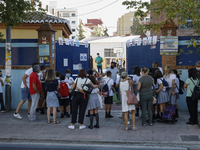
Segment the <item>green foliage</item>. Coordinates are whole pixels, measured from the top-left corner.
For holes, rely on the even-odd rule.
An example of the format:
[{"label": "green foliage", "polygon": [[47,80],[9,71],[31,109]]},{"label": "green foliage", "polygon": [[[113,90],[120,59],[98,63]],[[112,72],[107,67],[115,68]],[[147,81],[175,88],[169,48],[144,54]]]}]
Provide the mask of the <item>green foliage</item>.
[{"label": "green foliage", "polygon": [[[130,1],[126,0],[121,4],[127,6],[127,10],[128,9],[132,8],[136,10],[135,16],[140,17],[143,19],[145,17],[150,13],[155,18],[161,17],[161,14],[165,15],[168,21],[169,20],[173,20],[176,24],[181,26],[185,24],[188,19],[192,20],[193,28],[193,34],[196,33],[194,34],[200,35],[200,0],[155,0],[151,3],[147,2],[137,1]],[[149,26],[142,26],[146,33],[146,31],[152,29],[155,31],[160,32],[160,28],[163,27],[164,23],[165,20],[162,21],[153,23],[150,22]],[[192,40],[191,40],[189,45],[192,46]],[[199,47],[196,48],[199,49]]]},{"label": "green foliage", "polygon": [[[39,16],[42,17],[44,14],[45,10],[39,7],[42,5],[39,2],[39,0],[34,0],[32,3],[28,0],[0,0],[0,22],[4,24],[7,27],[13,27],[19,25],[25,21],[23,20],[35,20],[32,18],[32,14],[29,12],[33,12],[35,13]],[[1,38],[3,37],[1,36],[0,36]]]},{"label": "green foliage", "polygon": [[82,23],[80,22],[78,29],[77,29],[79,33],[78,38],[80,40],[84,39],[85,37],[83,33],[84,33],[83,26],[82,28]]},{"label": "green foliage", "polygon": [[103,36],[109,36],[108,32],[107,34],[108,31],[107,26],[106,28],[103,32]]},{"label": "green foliage", "polygon": [[103,30],[97,26],[96,25],[93,29],[92,37],[93,36],[94,37],[98,37],[103,36]]},{"label": "green foliage", "polygon": [[131,34],[134,35],[141,35],[143,33],[141,29],[142,27],[142,25],[140,19],[138,17],[134,17],[133,22],[133,24],[131,28]]}]

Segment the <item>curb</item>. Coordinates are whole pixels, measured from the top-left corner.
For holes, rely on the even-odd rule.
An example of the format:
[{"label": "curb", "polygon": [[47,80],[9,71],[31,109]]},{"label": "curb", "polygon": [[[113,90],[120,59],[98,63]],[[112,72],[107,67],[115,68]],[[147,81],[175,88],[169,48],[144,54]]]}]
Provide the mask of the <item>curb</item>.
[{"label": "curb", "polygon": [[159,141],[121,141],[123,140],[115,141],[106,141],[100,140],[102,141],[94,140],[93,141],[87,140],[67,140],[63,140],[45,139],[35,139],[11,138],[0,138],[0,142],[15,143],[15,142],[20,143],[39,143],[43,144],[41,143],[49,144],[47,143],[56,144],[71,144],[94,145],[118,145],[123,146],[121,145],[128,146],[133,146],[156,147],[165,147],[182,148],[200,148],[200,141],[188,142],[177,142]]}]

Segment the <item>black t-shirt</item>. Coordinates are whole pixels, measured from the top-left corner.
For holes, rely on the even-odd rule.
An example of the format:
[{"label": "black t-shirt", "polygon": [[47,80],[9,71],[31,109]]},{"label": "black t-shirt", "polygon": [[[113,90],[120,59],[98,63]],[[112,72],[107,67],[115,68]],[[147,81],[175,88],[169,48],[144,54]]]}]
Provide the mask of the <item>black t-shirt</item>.
[{"label": "black t-shirt", "polygon": [[56,78],[53,82],[50,82],[46,81],[45,84],[45,90],[48,92],[57,91],[58,81]]}]

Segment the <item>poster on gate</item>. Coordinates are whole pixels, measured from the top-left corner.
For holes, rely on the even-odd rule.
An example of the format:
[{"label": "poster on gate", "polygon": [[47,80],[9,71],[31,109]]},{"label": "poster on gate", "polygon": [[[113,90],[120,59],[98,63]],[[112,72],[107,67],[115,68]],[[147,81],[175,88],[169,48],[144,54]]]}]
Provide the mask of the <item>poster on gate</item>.
[{"label": "poster on gate", "polygon": [[65,45],[69,45],[69,40],[66,38],[64,38],[65,42]]},{"label": "poster on gate", "polygon": [[58,37],[59,43],[59,45],[63,45],[63,41],[62,37]]},{"label": "poster on gate", "polygon": [[143,44],[144,46],[147,45],[147,38],[145,36],[143,39]]},{"label": "poster on gate", "polygon": [[136,38],[132,39],[132,46],[135,46],[135,39]]},{"label": "poster on gate", "polygon": [[128,40],[127,43],[127,47],[130,47],[130,40]]},{"label": "poster on gate", "polygon": [[74,40],[72,39],[70,39],[70,45],[73,46],[74,46]]},{"label": "poster on gate", "polygon": [[141,46],[141,38],[138,38],[137,41],[137,46]]},{"label": "poster on gate", "polygon": [[88,41],[85,41],[85,48],[88,48]]},{"label": "poster on gate", "polygon": [[151,45],[151,49],[155,49],[156,48],[157,40],[157,36],[153,36],[153,41]]},{"label": "poster on gate", "polygon": [[76,39],[76,47],[79,47],[79,41],[80,40]]},{"label": "poster on gate", "polygon": [[148,37],[148,41],[147,44],[150,45],[151,45],[152,41],[152,37]]}]

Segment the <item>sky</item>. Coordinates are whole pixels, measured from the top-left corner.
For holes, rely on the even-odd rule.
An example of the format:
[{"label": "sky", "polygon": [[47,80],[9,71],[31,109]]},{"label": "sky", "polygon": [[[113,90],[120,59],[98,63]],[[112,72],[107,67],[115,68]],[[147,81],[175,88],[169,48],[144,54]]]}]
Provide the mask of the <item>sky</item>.
[{"label": "sky", "polygon": [[[80,19],[84,22],[82,23],[86,23],[87,19],[97,19],[101,18],[101,19],[106,27],[107,25],[108,30],[108,33],[111,37],[113,34],[113,32],[117,31],[117,21],[122,15],[131,11],[134,11],[134,9],[126,9],[126,6],[122,5],[122,2],[126,0],[72,0],[74,1],[69,0],[41,0],[42,2],[42,7],[46,9],[46,5],[50,5],[49,4],[50,1],[57,1],[57,6],[60,8],[64,7],[69,8],[78,8],[78,12],[79,18]],[[106,7],[104,6],[108,6],[107,8],[102,9],[100,8]],[[90,13],[86,15],[84,15],[86,13]],[[99,9],[100,9],[102,10],[97,11]],[[94,11],[96,11],[96,12],[92,12]]]}]

